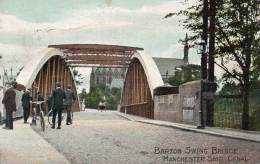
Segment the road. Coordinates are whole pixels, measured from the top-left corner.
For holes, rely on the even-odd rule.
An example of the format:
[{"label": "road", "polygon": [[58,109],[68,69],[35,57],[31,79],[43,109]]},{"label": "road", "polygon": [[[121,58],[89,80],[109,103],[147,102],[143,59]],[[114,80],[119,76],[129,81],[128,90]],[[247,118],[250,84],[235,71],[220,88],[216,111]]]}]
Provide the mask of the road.
[{"label": "road", "polygon": [[86,112],[74,113],[74,120],[73,124],[67,126],[63,121],[62,130],[52,129],[48,125],[45,132],[41,132],[39,127],[32,127],[36,132],[52,145],[68,159],[71,163],[80,164],[147,164],[180,163],[208,163],[212,164],[217,163],[260,163],[260,143],[256,143],[231,139],[204,134],[185,131],[171,128],[139,123],[127,120],[117,115],[113,112],[100,112],[88,110]]}]

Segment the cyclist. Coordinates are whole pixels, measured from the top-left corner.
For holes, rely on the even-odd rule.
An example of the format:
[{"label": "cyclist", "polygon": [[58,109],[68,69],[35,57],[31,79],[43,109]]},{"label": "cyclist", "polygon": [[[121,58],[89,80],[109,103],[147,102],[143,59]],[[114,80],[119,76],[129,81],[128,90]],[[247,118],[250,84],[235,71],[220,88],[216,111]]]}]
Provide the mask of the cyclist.
[{"label": "cyclist", "polygon": [[98,109],[102,112],[104,110],[106,110],[106,100],[105,95],[101,100],[98,105]]}]

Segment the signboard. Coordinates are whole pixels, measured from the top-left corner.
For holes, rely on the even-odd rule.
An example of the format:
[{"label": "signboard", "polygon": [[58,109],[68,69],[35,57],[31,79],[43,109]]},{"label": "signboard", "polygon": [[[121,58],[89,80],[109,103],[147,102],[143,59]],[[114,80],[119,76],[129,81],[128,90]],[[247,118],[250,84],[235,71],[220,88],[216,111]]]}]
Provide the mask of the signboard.
[{"label": "signboard", "polygon": [[196,103],[196,101],[197,97],[193,95],[189,96],[185,96],[184,95],[182,104],[183,114],[183,121],[187,121],[189,122],[193,121],[194,111]]}]

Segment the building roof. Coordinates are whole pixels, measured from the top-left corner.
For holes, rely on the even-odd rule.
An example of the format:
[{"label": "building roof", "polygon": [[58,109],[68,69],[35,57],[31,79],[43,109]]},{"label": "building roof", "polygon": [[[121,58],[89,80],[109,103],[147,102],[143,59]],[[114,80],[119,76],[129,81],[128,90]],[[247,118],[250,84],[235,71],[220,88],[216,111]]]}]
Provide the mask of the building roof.
[{"label": "building roof", "polygon": [[165,76],[167,71],[168,73],[168,77],[171,76],[173,76],[175,73],[175,67],[182,66],[180,65],[184,65],[186,64],[184,60],[182,59],[171,58],[167,58],[153,57],[154,60],[159,70],[161,75]]}]

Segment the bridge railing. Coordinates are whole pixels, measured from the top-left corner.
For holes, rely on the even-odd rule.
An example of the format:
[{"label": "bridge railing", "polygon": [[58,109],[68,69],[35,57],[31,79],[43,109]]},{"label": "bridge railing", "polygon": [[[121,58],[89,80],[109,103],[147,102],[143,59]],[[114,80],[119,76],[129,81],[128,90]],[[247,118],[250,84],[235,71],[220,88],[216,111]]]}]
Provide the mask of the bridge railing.
[{"label": "bridge railing", "polygon": [[121,106],[121,112],[123,113],[135,115],[143,117],[152,118],[153,118],[152,104],[147,102],[142,102],[140,103],[130,104]]}]

